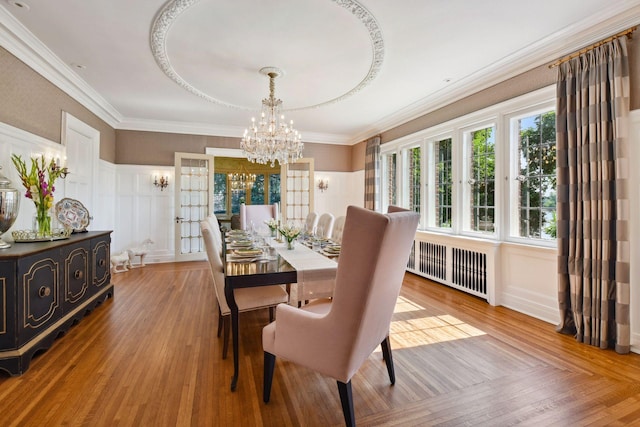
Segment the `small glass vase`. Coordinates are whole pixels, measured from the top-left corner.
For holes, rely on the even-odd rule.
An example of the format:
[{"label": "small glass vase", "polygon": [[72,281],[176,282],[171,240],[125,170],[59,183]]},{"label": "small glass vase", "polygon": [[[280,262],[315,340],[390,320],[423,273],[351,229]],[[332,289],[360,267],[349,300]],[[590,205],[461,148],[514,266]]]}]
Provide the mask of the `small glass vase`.
[{"label": "small glass vase", "polygon": [[51,224],[51,215],[49,210],[37,209],[36,213],[34,217],[34,230],[38,237],[49,237],[52,235]]},{"label": "small glass vase", "polygon": [[287,239],[287,248],[288,250],[292,250],[294,249],[294,245],[295,239]]}]

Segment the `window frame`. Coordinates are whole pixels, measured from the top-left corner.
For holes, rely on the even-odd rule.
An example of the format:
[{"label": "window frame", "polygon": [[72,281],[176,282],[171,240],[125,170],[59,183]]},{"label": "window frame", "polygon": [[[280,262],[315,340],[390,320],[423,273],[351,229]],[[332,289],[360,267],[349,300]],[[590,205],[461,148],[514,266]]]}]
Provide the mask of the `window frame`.
[{"label": "window frame", "polygon": [[519,166],[518,151],[519,135],[517,123],[520,119],[539,114],[543,114],[551,111],[555,111],[557,117],[556,105],[555,100],[552,101],[542,102],[522,108],[504,116],[504,124],[506,129],[508,129],[509,163],[509,171],[506,179],[508,183],[504,202],[506,205],[507,212],[505,224],[505,233],[504,240],[509,242],[553,248],[557,246],[557,239],[548,239],[525,237],[520,236],[514,232],[514,227],[519,227],[518,202],[518,190],[517,178],[519,175]]},{"label": "window frame", "polygon": [[[396,153],[396,184],[397,188],[396,201],[402,201],[405,188],[402,175],[403,167],[403,149],[420,145],[422,161],[422,209],[419,230],[444,234],[458,235],[490,241],[514,242],[539,247],[548,247],[555,246],[555,240],[515,238],[511,236],[510,178],[516,166],[512,165],[511,131],[510,118],[538,110],[555,109],[555,86],[551,85],[470,113],[385,143],[381,145],[381,184],[379,192],[380,208],[386,211],[388,203],[385,193],[387,189],[383,167],[383,156]],[[495,188],[494,192],[495,226],[493,233],[476,232],[465,227],[465,215],[463,179],[466,181],[464,168],[465,132],[485,127],[492,124],[495,130]],[[452,153],[452,197],[451,228],[435,227],[435,156],[434,143],[451,137]]]}]

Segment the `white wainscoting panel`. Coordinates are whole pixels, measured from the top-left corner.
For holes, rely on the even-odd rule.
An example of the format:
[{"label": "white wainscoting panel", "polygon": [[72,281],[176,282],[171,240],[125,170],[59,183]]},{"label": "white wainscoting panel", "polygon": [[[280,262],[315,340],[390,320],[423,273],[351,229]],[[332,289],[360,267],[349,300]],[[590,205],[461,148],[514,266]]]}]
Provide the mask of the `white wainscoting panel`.
[{"label": "white wainscoting panel", "polygon": [[559,324],[559,315],[557,291],[557,249],[551,248],[537,247],[511,243],[502,243],[500,257],[501,275],[501,283],[499,295],[499,303],[504,306],[554,324]]},{"label": "white wainscoting panel", "polygon": [[[11,229],[4,234],[3,240],[12,241],[11,231],[21,229],[31,229],[33,224],[33,218],[35,214],[35,207],[32,201],[24,197],[25,192],[11,158],[13,154],[20,155],[30,167],[30,158],[44,155],[47,160],[52,158],[59,159],[65,159],[65,147],[57,143],[28,132],[0,122],[0,166],[2,166],[2,174],[12,181],[12,186],[20,192],[20,203],[18,216]],[[65,193],[65,180],[59,179],[55,185],[56,189],[54,195],[56,200],[63,198]]]},{"label": "white wainscoting panel", "polygon": [[[116,192],[116,204],[117,208],[116,223],[112,241],[112,253],[119,253],[127,249],[141,247],[147,238],[154,242],[150,246],[145,262],[169,262],[175,260],[173,244],[174,235],[173,231],[174,223],[173,219],[174,199],[172,185],[174,185],[173,170],[156,166],[124,165],[117,165]],[[170,176],[170,186],[163,190],[153,185],[153,178],[157,175]]]}]

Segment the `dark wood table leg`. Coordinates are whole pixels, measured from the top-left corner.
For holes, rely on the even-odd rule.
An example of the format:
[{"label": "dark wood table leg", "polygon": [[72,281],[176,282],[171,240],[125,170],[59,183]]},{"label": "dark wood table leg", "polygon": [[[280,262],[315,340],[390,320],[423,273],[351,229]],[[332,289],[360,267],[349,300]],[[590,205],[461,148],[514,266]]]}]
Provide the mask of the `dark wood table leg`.
[{"label": "dark wood table leg", "polygon": [[227,284],[225,286],[225,296],[231,312],[231,320],[232,340],[233,350],[234,372],[231,383],[231,391],[235,391],[239,373],[239,343],[238,330],[239,326],[238,321],[238,308],[235,300],[233,287]]}]

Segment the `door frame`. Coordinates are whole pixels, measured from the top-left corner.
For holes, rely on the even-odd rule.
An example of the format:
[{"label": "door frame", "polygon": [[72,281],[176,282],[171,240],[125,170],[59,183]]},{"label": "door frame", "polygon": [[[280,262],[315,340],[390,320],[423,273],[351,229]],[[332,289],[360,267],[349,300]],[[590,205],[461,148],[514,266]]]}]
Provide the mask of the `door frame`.
[{"label": "door frame", "polygon": [[[174,157],[174,179],[175,183],[174,188],[174,243],[175,261],[179,262],[188,261],[201,260],[206,257],[206,252],[204,248],[204,244],[201,244],[201,251],[188,253],[185,254],[181,253],[182,244],[181,227],[181,220],[182,182],[181,163],[182,159],[192,159],[207,160],[209,163],[207,174],[208,174],[207,181],[207,208],[206,215],[210,215],[213,211],[213,170],[214,160],[213,156],[206,154],[179,152],[175,152]],[[198,238],[202,239],[201,234]],[[202,221],[207,218],[201,218]]]}]

